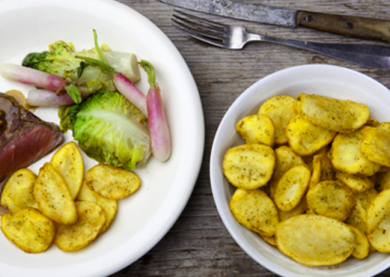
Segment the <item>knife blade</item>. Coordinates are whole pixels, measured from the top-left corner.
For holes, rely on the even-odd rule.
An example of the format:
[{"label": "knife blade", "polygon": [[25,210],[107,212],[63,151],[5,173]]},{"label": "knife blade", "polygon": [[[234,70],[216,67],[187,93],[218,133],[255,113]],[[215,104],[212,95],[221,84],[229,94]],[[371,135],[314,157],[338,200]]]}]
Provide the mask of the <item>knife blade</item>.
[{"label": "knife blade", "polygon": [[342,35],[346,36],[366,39],[381,40],[390,42],[390,21],[379,19],[341,15],[304,11],[253,4],[243,3],[230,0],[157,0],[161,2],[190,10],[243,20],[276,25],[293,28],[297,26],[301,26],[309,28]]}]

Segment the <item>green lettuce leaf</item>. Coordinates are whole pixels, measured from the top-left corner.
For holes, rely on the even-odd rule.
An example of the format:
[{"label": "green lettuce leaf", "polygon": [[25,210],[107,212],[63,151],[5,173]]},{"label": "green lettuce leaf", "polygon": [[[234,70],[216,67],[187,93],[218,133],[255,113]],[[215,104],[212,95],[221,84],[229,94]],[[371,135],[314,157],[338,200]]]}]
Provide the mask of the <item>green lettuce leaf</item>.
[{"label": "green lettuce leaf", "polygon": [[72,126],[74,139],[78,141],[79,147],[90,157],[100,162],[106,162],[107,164],[128,169],[133,169],[144,166],[151,153],[149,131],[147,127],[147,120],[141,112],[125,98],[117,92],[105,91],[99,91],[90,96],[79,105],[75,105],[62,109],[61,120],[61,126],[68,127],[70,123]]}]

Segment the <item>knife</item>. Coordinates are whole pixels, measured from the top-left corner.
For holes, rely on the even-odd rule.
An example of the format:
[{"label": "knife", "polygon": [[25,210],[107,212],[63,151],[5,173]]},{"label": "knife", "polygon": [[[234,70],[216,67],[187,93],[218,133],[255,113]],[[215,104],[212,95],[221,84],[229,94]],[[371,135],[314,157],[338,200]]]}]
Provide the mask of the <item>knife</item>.
[{"label": "knife", "polygon": [[254,22],[278,25],[292,28],[297,26],[301,26],[309,28],[338,34],[353,37],[366,39],[381,40],[390,42],[390,22],[385,20],[361,17],[349,16],[303,11],[252,4],[237,2],[229,0],[158,0],[158,1],[190,10]]}]

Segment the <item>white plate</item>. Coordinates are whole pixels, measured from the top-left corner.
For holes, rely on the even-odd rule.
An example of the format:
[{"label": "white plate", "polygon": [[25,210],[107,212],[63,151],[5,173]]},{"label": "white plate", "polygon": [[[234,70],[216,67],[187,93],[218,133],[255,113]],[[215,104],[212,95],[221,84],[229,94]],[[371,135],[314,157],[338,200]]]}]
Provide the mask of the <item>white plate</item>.
[{"label": "white plate", "polygon": [[[135,53],[139,59],[146,59],[155,66],[157,79],[160,86],[171,130],[173,152],[169,161],[162,164],[151,158],[146,168],[136,171],[142,181],[140,190],[130,197],[118,201],[118,212],[112,226],[91,245],[80,251],[69,253],[63,252],[54,246],[44,253],[36,254],[26,254],[0,234],[0,276],[106,276],[119,270],[134,262],[152,248],[167,232],[178,218],[187,202],[195,184],[200,168],[204,146],[204,122],[202,109],[197,87],[185,62],[170,40],[150,21],[129,7],[113,1],[103,0],[18,0],[1,0],[0,5],[0,64],[8,62],[21,63],[24,56],[30,52],[47,50],[48,45],[58,39],[73,43],[77,51],[87,48],[93,48],[93,28],[97,30],[100,44],[107,43],[113,50]],[[32,87],[8,81],[0,77],[0,91],[18,89],[25,93]],[[59,123],[55,109],[37,109],[36,114],[44,120]],[[146,76],[141,68],[142,80],[136,85],[146,93],[148,86]],[[30,167],[37,173],[40,167],[52,157],[50,155]],[[84,156],[86,167],[90,167],[96,163]],[[71,134],[67,133],[66,140],[71,140]]]},{"label": "white plate", "polygon": [[275,247],[267,243],[257,234],[239,224],[232,215],[229,209],[229,201],[235,189],[224,177],[222,170],[222,162],[226,151],[233,146],[244,144],[234,128],[240,119],[248,115],[257,113],[260,106],[265,100],[273,96],[283,94],[295,97],[300,93],[317,94],[343,99],[348,99],[367,104],[371,112],[372,117],[381,121],[390,121],[390,91],[378,82],[360,73],[345,68],[327,65],[304,65],[279,71],[260,80],[245,91],[231,106],[224,117],[217,131],[212,148],[210,166],[210,172],[212,191],[217,208],[224,223],[231,235],[244,251],[260,264],[279,275],[291,277],[314,276],[344,276],[365,277],[375,275],[390,266],[390,255],[377,252],[362,260],[350,258],[345,262],[334,266],[310,267],[299,264],[283,254]]}]

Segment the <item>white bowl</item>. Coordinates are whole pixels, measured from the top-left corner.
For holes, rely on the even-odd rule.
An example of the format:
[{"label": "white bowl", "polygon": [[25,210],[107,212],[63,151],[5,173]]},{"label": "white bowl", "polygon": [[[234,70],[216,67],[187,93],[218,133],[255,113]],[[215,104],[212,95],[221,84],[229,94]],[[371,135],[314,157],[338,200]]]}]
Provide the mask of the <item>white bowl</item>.
[{"label": "white bowl", "polygon": [[248,115],[256,114],[261,104],[270,97],[283,94],[295,97],[300,93],[317,94],[343,99],[348,99],[368,105],[372,117],[380,121],[390,121],[390,92],[387,88],[371,78],[356,71],[340,67],[328,65],[306,65],[285,69],[272,74],[260,80],[246,90],[231,106],[224,117],[217,131],[212,148],[210,166],[210,176],[213,195],[219,213],[228,231],[243,250],[262,266],[280,275],[289,277],[316,276],[346,276],[363,277],[372,276],[386,269],[390,264],[390,255],[376,252],[361,261],[351,257],[344,262],[333,266],[309,267],[300,264],[283,254],[274,246],[267,243],[256,233],[239,224],[229,210],[229,201],[235,189],[225,178],[222,171],[222,162],[226,151],[230,148],[244,143],[235,130],[235,126],[240,119]]}]

